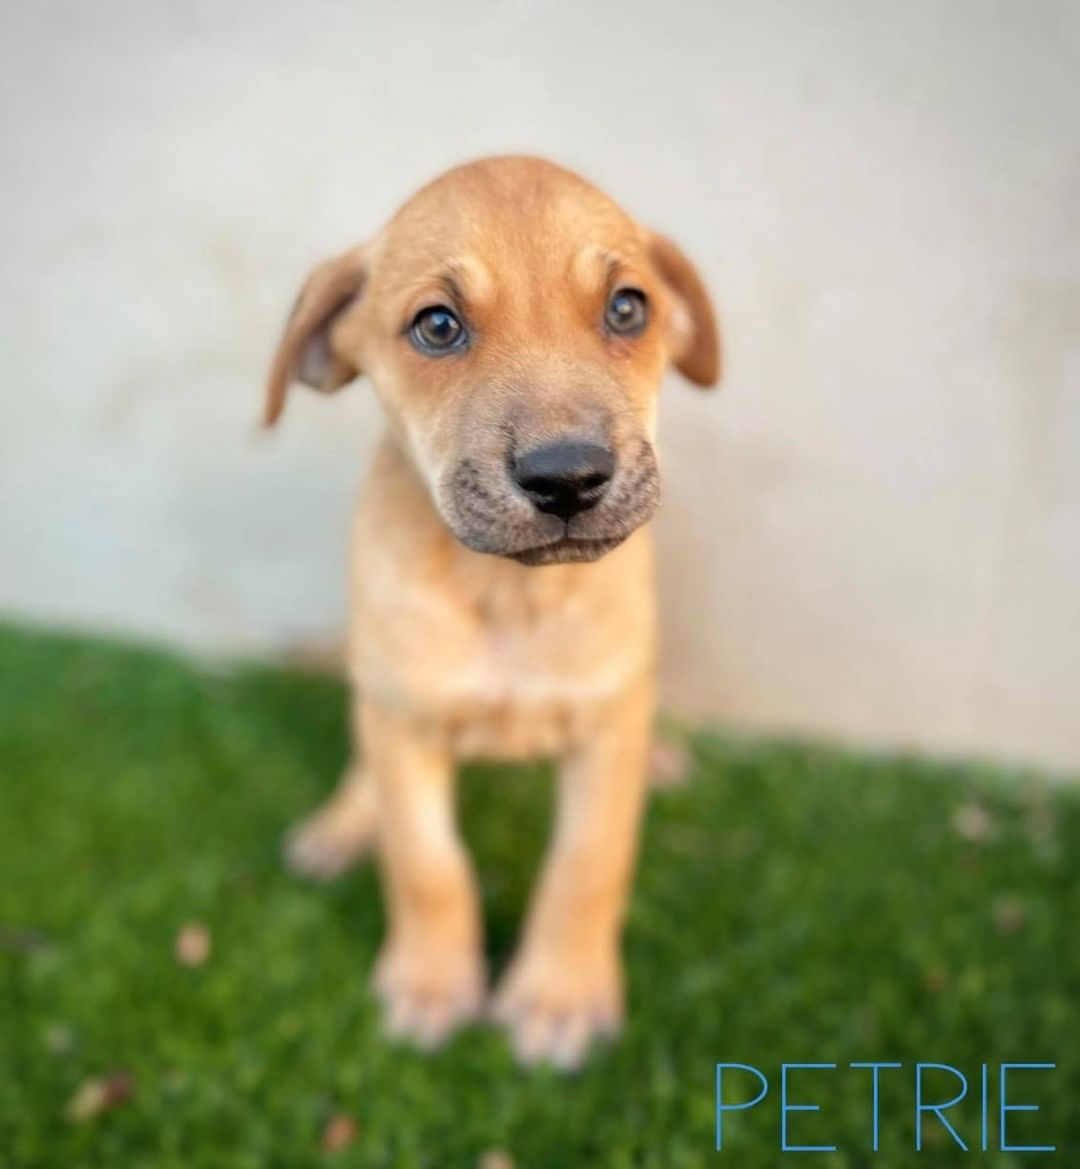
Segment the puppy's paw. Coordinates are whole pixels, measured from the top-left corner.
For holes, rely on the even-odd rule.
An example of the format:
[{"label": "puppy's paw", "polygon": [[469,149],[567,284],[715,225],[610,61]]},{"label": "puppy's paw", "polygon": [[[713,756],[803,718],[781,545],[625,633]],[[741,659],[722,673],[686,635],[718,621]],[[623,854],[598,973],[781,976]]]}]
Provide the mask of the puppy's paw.
[{"label": "puppy's paw", "polygon": [[424,1050],[435,1049],[461,1026],[479,1017],[483,1010],[486,992],[485,972],[479,955],[471,949],[455,953],[430,947],[410,947],[390,942],[385,945],[376,964],[371,985],[382,1004],[384,1029],[390,1038],[414,1044]]},{"label": "puppy's paw", "polygon": [[607,952],[586,957],[555,950],[522,953],[511,965],[496,995],[493,1014],[507,1028],[516,1058],[527,1066],[546,1062],[565,1072],[580,1067],[595,1039],[613,1037],[620,1030],[623,1010],[621,973],[617,953]]},{"label": "puppy's paw", "polygon": [[377,818],[373,786],[365,783],[363,790],[339,792],[310,817],[294,827],[286,836],[284,850],[286,864],[294,873],[320,880],[333,879],[355,864],[370,852],[374,844]]}]

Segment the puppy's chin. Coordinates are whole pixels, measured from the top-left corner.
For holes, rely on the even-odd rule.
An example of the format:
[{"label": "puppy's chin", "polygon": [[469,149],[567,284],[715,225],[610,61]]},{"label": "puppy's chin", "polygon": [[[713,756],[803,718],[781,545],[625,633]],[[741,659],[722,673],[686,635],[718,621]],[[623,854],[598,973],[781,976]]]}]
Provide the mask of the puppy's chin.
[{"label": "puppy's chin", "polygon": [[527,566],[534,567],[553,564],[592,562],[601,558],[624,541],[626,534],[605,539],[590,539],[580,540],[569,538],[562,539],[552,543],[503,554],[508,558]]},{"label": "puppy's chin", "polygon": [[454,534],[463,545],[473,551],[506,559],[530,567],[558,564],[595,562],[620,545],[649,517],[645,515],[635,522],[620,524],[616,531],[602,534],[581,535],[569,534],[561,520],[549,525],[539,525],[541,531],[501,533],[450,526]]},{"label": "puppy's chin", "polygon": [[623,542],[631,532],[627,531],[609,537],[599,538],[573,538],[561,533],[550,537],[545,534],[534,535],[535,543],[520,538],[503,542],[492,533],[456,529],[450,526],[455,536],[466,547],[475,552],[507,559],[529,567],[557,564],[591,562],[600,558]]}]

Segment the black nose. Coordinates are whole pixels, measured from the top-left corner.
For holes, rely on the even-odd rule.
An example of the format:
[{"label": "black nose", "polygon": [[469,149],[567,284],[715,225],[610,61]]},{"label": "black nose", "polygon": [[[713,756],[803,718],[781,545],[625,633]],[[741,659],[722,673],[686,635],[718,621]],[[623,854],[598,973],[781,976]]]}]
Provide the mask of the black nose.
[{"label": "black nose", "polygon": [[594,506],[601,499],[614,472],[615,462],[613,454],[604,447],[589,442],[559,441],[537,447],[514,458],[512,466],[513,477],[518,486],[527,494],[539,511],[567,519]]}]

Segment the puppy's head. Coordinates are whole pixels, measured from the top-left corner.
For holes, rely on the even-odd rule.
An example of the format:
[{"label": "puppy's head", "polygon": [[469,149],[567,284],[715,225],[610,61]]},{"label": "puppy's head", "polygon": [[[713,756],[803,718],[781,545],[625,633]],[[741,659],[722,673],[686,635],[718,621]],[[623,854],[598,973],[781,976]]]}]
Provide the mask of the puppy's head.
[{"label": "puppy's head", "polygon": [[268,388],[266,422],[276,422],[292,379],[332,392],[363,372],[370,376],[390,423],[450,529],[467,547],[533,565],[595,559],[616,546],[654,513],[659,493],[654,441],[657,390],[666,364],[672,363],[696,385],[712,385],[719,373],[719,343],[708,297],[692,266],[672,242],[637,225],[608,198],[577,176],[536,158],[495,158],[467,164],[442,176],[410,199],[375,240],[317,266],[302,290],[274,360]]}]

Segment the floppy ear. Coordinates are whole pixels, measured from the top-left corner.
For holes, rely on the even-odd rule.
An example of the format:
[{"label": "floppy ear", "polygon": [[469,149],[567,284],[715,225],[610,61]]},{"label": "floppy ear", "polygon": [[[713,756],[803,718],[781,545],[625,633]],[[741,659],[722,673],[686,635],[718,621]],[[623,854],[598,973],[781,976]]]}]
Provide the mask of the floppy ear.
[{"label": "floppy ear", "polygon": [[318,264],[307,279],[294,305],[273,360],[268,379],[264,415],[265,426],[272,426],[282,414],[289,383],[298,380],[324,393],[333,392],[354,379],[359,372],[354,363],[334,348],[332,333],[333,325],[359,294],[363,286],[365,271],[363,248],[356,248]]},{"label": "floppy ear", "polygon": [[649,241],[649,252],[657,271],[672,297],[673,305],[668,327],[668,342],[674,363],[683,376],[699,386],[707,387],[715,384],[721,372],[721,349],[714,311],[708,294],[693,265],[676,245],[666,237],[652,232]]}]

